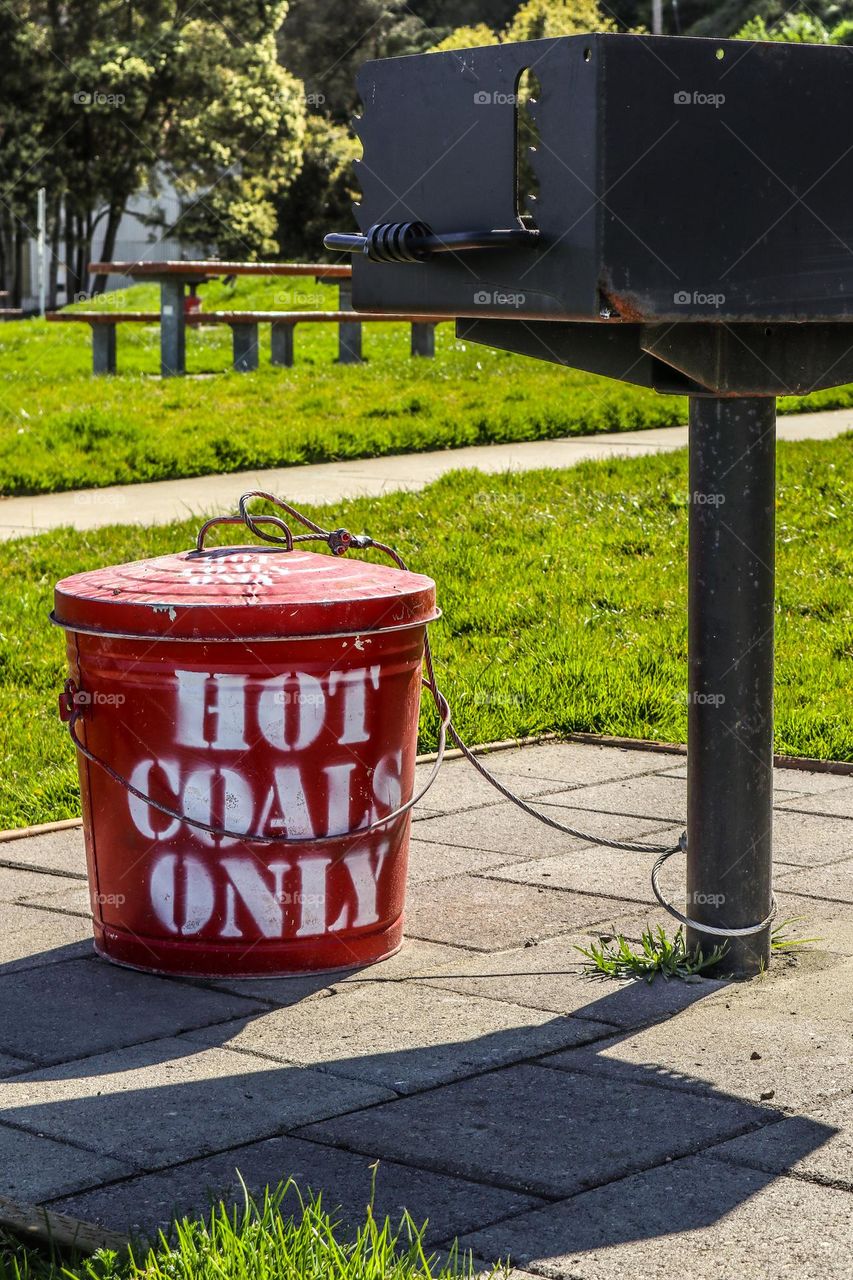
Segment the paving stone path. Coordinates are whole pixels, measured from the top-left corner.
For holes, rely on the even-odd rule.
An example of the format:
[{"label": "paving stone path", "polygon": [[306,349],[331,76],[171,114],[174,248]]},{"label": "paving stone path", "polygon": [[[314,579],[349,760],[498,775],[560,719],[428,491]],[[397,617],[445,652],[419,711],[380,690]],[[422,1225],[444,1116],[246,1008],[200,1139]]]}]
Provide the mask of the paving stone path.
[{"label": "paving stone path", "polygon": [[[616,928],[636,938],[645,924],[665,921],[649,891],[650,856],[605,851],[539,827],[505,803],[461,760],[452,760],[415,819],[406,946],[394,959],[365,971],[288,980],[190,981],[153,977],[113,967],[91,954],[81,829],[77,827],[0,842],[0,1195],[37,1202],[122,1231],[149,1233],[178,1213],[206,1208],[210,1192],[239,1202],[238,1170],[252,1190],[291,1174],[355,1220],[369,1197],[372,1162],[379,1158],[378,1212],[429,1218],[429,1241],[439,1250],[456,1237],[485,1262],[509,1255],[521,1272],[578,1280],[684,1275],[692,1280],[853,1277],[853,776],[777,769],[776,884],[782,916],[804,917],[791,931],[822,939],[796,960],[777,959],[769,976],[749,984],[618,983],[584,976],[575,944]],[[548,743],[494,754],[491,762],[504,779],[576,825],[617,837],[658,841],[680,832],[685,808],[685,762],[678,756],[573,743]]]}]

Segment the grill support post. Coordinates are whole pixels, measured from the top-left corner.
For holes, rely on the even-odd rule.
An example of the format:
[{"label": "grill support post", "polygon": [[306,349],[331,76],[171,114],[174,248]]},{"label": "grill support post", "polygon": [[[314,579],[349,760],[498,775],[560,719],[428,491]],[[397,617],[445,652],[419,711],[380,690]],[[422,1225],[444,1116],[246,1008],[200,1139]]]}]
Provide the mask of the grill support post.
[{"label": "grill support post", "polygon": [[[775,473],[775,397],[692,397],[689,405],[689,637],[687,914],[710,926],[743,927],[763,921],[770,911],[772,863]],[[754,976],[770,959],[770,926],[757,935],[730,939],[719,972]],[[689,928],[687,944],[707,952],[720,940]]]}]

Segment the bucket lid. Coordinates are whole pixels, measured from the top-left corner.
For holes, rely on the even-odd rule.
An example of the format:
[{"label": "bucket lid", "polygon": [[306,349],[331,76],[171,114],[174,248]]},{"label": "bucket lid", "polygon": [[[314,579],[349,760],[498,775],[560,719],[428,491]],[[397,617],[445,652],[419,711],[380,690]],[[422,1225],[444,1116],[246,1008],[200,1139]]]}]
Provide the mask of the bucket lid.
[{"label": "bucket lid", "polygon": [[168,640],[225,641],[267,640],[393,630],[427,623],[439,616],[435,606],[435,583],[428,577],[383,565],[295,549],[253,545],[193,550],[77,574],[57,583],[53,621],[68,630]]}]

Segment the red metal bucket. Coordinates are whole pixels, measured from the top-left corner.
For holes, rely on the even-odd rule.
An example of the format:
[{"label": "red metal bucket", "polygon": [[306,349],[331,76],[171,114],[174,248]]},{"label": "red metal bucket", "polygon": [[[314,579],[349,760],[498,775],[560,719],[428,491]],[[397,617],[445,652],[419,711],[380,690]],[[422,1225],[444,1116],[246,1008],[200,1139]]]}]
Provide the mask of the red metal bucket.
[{"label": "red metal bucket", "polygon": [[412,796],[425,628],[436,616],[434,582],[422,575],[300,550],[239,546],[187,552],[75,575],[56,586],[54,620],[66,630],[71,680],[65,702],[82,753],[78,756],[96,949],[110,960],[148,970],[176,974],[248,976],[288,974],[368,964],[395,952],[402,940],[410,812],[377,826]]}]

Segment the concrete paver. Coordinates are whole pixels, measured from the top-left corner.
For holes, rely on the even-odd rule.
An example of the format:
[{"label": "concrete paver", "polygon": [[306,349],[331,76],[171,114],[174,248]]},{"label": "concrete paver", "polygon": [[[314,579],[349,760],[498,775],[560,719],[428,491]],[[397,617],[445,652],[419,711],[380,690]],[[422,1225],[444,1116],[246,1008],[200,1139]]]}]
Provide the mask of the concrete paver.
[{"label": "concrete paver", "polygon": [[[5,498],[0,505],[0,538],[10,538],[67,525],[87,530],[115,523],[157,524],[197,514],[220,513],[236,509],[237,499],[245,490],[259,488],[280,493],[292,502],[331,502],[350,497],[378,495],[396,490],[417,490],[453,469],[474,468],[489,473],[567,467],[589,459],[649,454],[684,447],[688,441],[686,426],[497,445],[473,446],[449,450],[206,476],[29,497]],[[778,428],[780,439],[831,439],[853,427],[853,412],[845,410],[780,417]]]},{"label": "concrete paver", "polygon": [[91,956],[93,950],[91,922],[83,917],[42,910],[19,904],[0,903],[0,977],[20,969],[39,967],[71,959]]},{"label": "concrete paver", "polygon": [[812,813],[824,815],[834,815],[844,818],[853,823],[853,778],[847,777],[847,786],[830,789],[803,797],[787,798],[784,802],[784,807],[789,810],[794,810],[798,813]]},{"label": "concrete paver", "polygon": [[790,938],[814,938],[814,945],[824,951],[853,956],[853,903],[840,903],[792,894],[780,884],[776,887],[780,922],[790,921],[783,930]]},{"label": "concrete paver", "polygon": [[[499,950],[524,944],[533,940],[576,930],[608,919],[620,909],[619,901],[494,880],[471,875],[410,885],[406,918],[409,936],[487,951]],[[633,904],[621,903],[622,908]]]},{"label": "concrete paver", "polygon": [[[650,883],[651,871],[658,855],[590,846],[584,849],[492,869],[484,873],[490,878],[602,896],[609,899],[629,899],[637,903],[657,904]],[[676,825],[655,834],[655,843],[673,845],[677,843],[680,831]],[[678,872],[674,872],[672,878],[677,880]]]},{"label": "concrete paver", "polygon": [[[497,803],[501,800],[500,793],[465,760],[457,758],[446,762],[418,808],[424,814],[432,812],[449,813]],[[525,798],[562,791],[565,785],[558,780],[541,778],[526,771],[514,770],[506,761],[518,758],[519,753],[500,751],[488,754],[485,764],[506,785]],[[424,785],[433,767],[429,762],[416,767],[416,790]],[[538,752],[538,748],[532,746],[524,750],[531,753]]]},{"label": "concrete paver", "polygon": [[643,1026],[683,1010],[725,984],[709,979],[693,984],[678,982],[592,982],[583,969],[585,961],[577,947],[588,948],[595,932],[546,940],[533,947],[485,955],[460,953],[457,959],[434,969],[420,981],[423,985],[437,986],[462,993],[507,1001],[530,1008],[569,1014],[627,1028]]},{"label": "concrete paver", "polygon": [[[414,828],[405,947],[388,961],[362,970],[287,979],[184,981],[119,970],[92,956],[81,829],[0,841],[0,1160],[9,1196],[47,1201],[113,1226],[152,1230],[172,1215],[204,1206],[208,1189],[238,1201],[234,1170],[241,1169],[256,1188],[290,1174],[341,1203],[347,1221],[363,1211],[371,1159],[381,1157],[378,1208],[431,1217],[430,1238],[441,1249],[460,1231],[487,1264],[509,1247],[541,1276],[741,1276],[850,1277],[849,1222],[853,1217],[849,1065],[853,1051],[853,855],[845,792],[837,775],[777,770],[776,842],[779,919],[796,916],[788,935],[821,938],[809,952],[774,960],[769,978],[750,984],[620,983],[583,976],[576,945],[615,927],[636,938],[645,924],[675,925],[648,897],[649,855],[611,852],[544,828],[495,796],[457,759],[449,767]],[[596,835],[668,844],[682,830],[683,758],[591,744],[549,742],[489,754],[487,764],[558,818]],[[684,866],[677,858],[667,868],[666,884],[677,900]]]},{"label": "concrete paver", "polygon": [[[42,908],[49,911],[77,916],[91,921],[91,906],[90,893],[86,883],[54,876],[46,876],[39,877],[42,887],[51,886],[39,894],[28,891],[17,900],[23,905]],[[61,888],[54,887],[62,884],[67,887]]]},{"label": "concrete paver", "polygon": [[[708,1150],[707,1155],[779,1174],[796,1174],[853,1190],[853,1091],[811,1111],[808,1116],[792,1116],[737,1139],[731,1140]],[[827,1139],[817,1147],[812,1141],[815,1123],[827,1128]]]},{"label": "concrete paver", "polygon": [[35,901],[58,907],[69,901],[79,902],[82,893],[87,913],[89,909],[88,890],[85,883],[60,875],[47,874],[18,867],[7,867],[0,865],[0,903],[30,902]]},{"label": "concrete paver", "polygon": [[[779,883],[782,888],[806,897],[853,903],[853,856],[843,861],[836,861],[829,865],[781,873]],[[853,849],[853,824],[851,824],[851,841],[849,847]]]},{"label": "concrete paver", "polygon": [[666,1091],[644,1083],[645,1072],[639,1067],[630,1080],[606,1082],[585,1075],[551,1071],[537,1065],[519,1065],[358,1113],[308,1127],[304,1133],[379,1158],[399,1158],[407,1151],[418,1150],[418,1163],[435,1170],[547,1196],[568,1195],[709,1144],[716,1139],[743,1132],[764,1120],[764,1108],[719,1095],[713,1098]]},{"label": "concrete paver", "polygon": [[203,984],[213,989],[229,991],[272,1005],[290,1006],[334,987],[338,990],[347,989],[353,986],[370,985],[392,982],[430,971],[438,965],[450,962],[453,958],[466,953],[457,948],[411,939],[396,954],[386,960],[357,969],[343,970],[306,976],[235,979],[220,978],[205,980]]},{"label": "concrete paver", "polygon": [[74,878],[86,878],[86,859],[82,826],[74,826],[55,831],[37,833],[24,839],[18,838],[0,840],[0,865],[32,868],[59,873]]},{"label": "concrete paver", "polygon": [[[599,745],[594,743],[553,741],[526,745],[519,749],[483,752],[480,757],[485,767],[505,781],[509,776],[549,782],[562,782],[566,789],[603,783],[662,771],[666,761],[679,758],[656,750]],[[448,767],[473,772],[471,765],[460,759],[449,762]]]},{"label": "concrete paver", "polygon": [[774,811],[774,860],[782,871],[782,864],[817,868],[826,864],[837,863],[847,857],[853,856],[853,824],[841,818],[821,816],[789,811],[784,807],[777,807]]},{"label": "concrete paver", "polygon": [[[795,806],[798,802],[797,796],[816,796],[829,792],[849,788],[853,783],[853,776],[850,772],[838,773],[827,770],[818,771],[807,768],[790,767],[777,765],[774,772],[775,785],[777,796],[777,805],[784,807]],[[687,778],[686,753],[681,763],[661,772],[666,776]],[[782,795],[783,792],[794,793],[793,795]]]},{"label": "concrete paver", "polygon": [[40,1135],[22,1131],[0,1123],[0,1196],[23,1202],[39,1201],[87,1189],[100,1183],[125,1176],[133,1171],[131,1166],[114,1157],[77,1148]]},{"label": "concrete paver", "polygon": [[71,1063],[0,1080],[0,1111],[7,1124],[116,1157],[140,1170],[157,1168],[287,1131],[293,1127],[390,1098],[389,1091],[330,1074],[278,1063],[222,1048],[206,1048],[183,1038],[166,1038],[87,1059],[85,1064]]},{"label": "concrete paver", "polygon": [[627,1277],[661,1280],[680,1274],[692,1280],[804,1280],[804,1276],[848,1280],[850,1276],[850,1195],[789,1178],[773,1178],[752,1169],[738,1168],[697,1156],[652,1169],[464,1238],[461,1243],[487,1258],[510,1255],[516,1263],[560,1280],[623,1280]]},{"label": "concrete paver", "polygon": [[[262,1195],[264,1187],[291,1177],[302,1191],[322,1192],[325,1207],[341,1220],[344,1232],[362,1223],[365,1204],[370,1200],[375,1172],[374,1212],[381,1221],[387,1214],[396,1227],[405,1209],[416,1206],[418,1227],[428,1218],[427,1243],[436,1243],[543,1203],[539,1198],[466,1181],[384,1160],[376,1171],[366,1157],[292,1137],[275,1137],[179,1166],[174,1170],[131,1178],[119,1186],[66,1197],[51,1205],[55,1210],[116,1230],[142,1234],[169,1228],[175,1213],[206,1213],[213,1197],[241,1207],[244,1195],[237,1171],[253,1195]],[[293,1192],[284,1197],[283,1213],[298,1211]]]},{"label": "concrete paver", "polygon": [[88,958],[70,960],[52,965],[47,976],[41,967],[0,975],[0,1047],[11,1054],[41,1064],[58,1063],[149,1040],[252,1012],[263,1007],[240,996],[206,990],[168,979],[152,977]]},{"label": "concrete paver", "polygon": [[[578,836],[571,836],[545,826],[508,801],[489,807],[488,811],[470,810],[444,816],[426,817],[413,828],[418,839],[442,843],[447,846],[503,854],[503,862],[510,863],[544,857],[562,851],[578,850],[589,845],[587,835],[632,841],[663,830],[664,821],[658,818],[639,819],[584,809],[559,808],[550,801],[538,798],[532,803],[554,819],[583,833]],[[571,793],[580,797],[583,791]]]},{"label": "concrete paver", "polygon": [[0,1077],[10,1076],[32,1068],[32,1062],[27,1062],[7,1054],[0,1053]]},{"label": "concrete paver", "polygon": [[421,840],[417,838],[419,826],[415,825],[413,829],[414,834],[410,847],[408,881],[410,886],[426,882],[457,876],[466,873],[478,873],[506,864],[509,856],[505,853],[451,846],[437,840]]},{"label": "concrete paver", "polygon": [[610,1029],[604,1023],[560,1017],[507,1003],[401,981],[340,989],[290,1008],[268,1011],[264,1016],[190,1032],[186,1038],[204,1044],[215,1043],[278,1060],[316,1066],[340,1076],[375,1083],[398,1093],[410,1093],[566,1046],[578,1045],[606,1035]]},{"label": "concrete paver", "polygon": [[633,1080],[638,1070],[645,1070],[667,1089],[707,1094],[725,1090],[728,1094],[772,1107],[807,1109],[849,1091],[849,1064],[853,1056],[853,962],[836,958],[835,964],[808,975],[808,980],[782,973],[761,989],[727,987],[677,1018],[602,1044],[550,1056],[546,1062],[553,1067],[587,1071],[599,1079]]},{"label": "concrete paver", "polygon": [[[588,785],[579,791],[549,796],[543,800],[543,806],[564,808],[568,811],[580,808],[607,814],[625,814],[640,820],[656,820],[660,824],[667,823],[684,825],[686,821],[686,780],[649,773],[639,781],[631,778],[622,778],[608,783]],[[572,823],[572,817],[566,816],[565,821]]]}]

